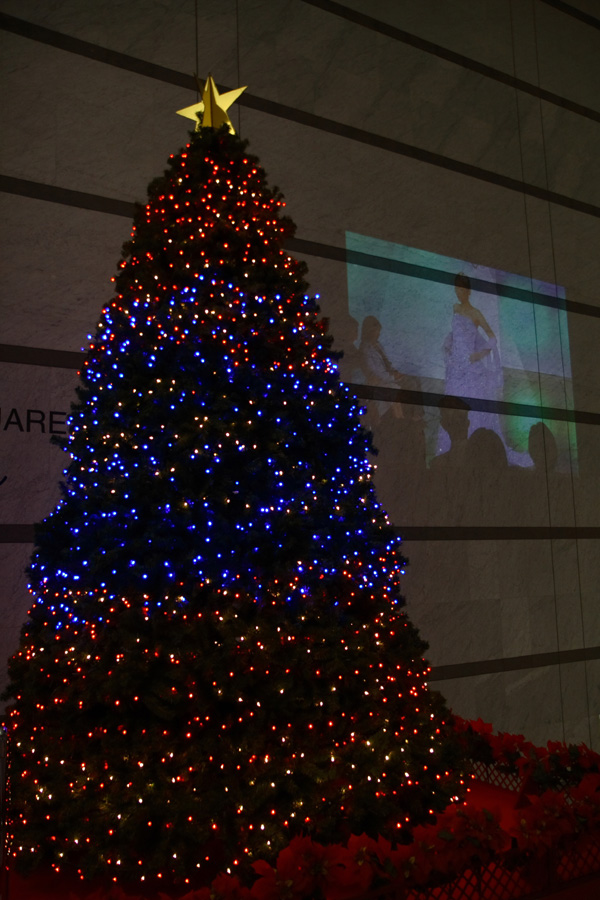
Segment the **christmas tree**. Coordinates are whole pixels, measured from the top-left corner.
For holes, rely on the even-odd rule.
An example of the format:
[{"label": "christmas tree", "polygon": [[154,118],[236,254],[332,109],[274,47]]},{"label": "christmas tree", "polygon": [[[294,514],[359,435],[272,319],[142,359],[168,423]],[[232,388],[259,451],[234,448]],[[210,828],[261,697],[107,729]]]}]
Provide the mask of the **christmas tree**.
[{"label": "christmas tree", "polygon": [[88,348],[66,448],[70,456],[59,507],[39,526],[30,570],[33,605],[10,669],[13,847],[20,860],[72,865],[85,875],[101,872],[128,878],[179,878],[192,884],[223,867],[271,857],[297,833],[327,841],[362,832],[403,840],[413,825],[426,821],[456,794],[461,782],[444,702],[426,686],[425,645],[401,608],[399,581],[404,564],[397,539],[374,495],[368,458],[370,443],[355,400],[339,379],[334,353],[304,281],[305,267],[282,249],[295,227],[282,213],[283,200],[229,124],[225,101],[209,78],[205,91],[203,124],[149,189],[148,203],[138,209],[109,302]]}]

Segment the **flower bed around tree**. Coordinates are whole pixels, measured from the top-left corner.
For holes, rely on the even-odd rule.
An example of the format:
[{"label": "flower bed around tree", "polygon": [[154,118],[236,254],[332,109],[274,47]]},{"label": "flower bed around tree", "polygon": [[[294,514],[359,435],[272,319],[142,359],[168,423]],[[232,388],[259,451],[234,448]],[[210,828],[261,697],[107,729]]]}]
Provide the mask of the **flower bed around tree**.
[{"label": "flower bed around tree", "polygon": [[[474,766],[471,785],[465,801],[449,806],[433,825],[415,827],[412,843],[396,846],[382,838],[354,835],[344,844],[321,845],[307,836],[294,838],[272,864],[262,860],[254,863],[254,882],[248,886],[233,873],[220,874],[208,887],[176,893],[155,892],[152,896],[164,900],[177,896],[182,900],[401,900],[457,900],[461,898],[511,900],[600,871],[600,756],[583,745],[567,745],[551,741],[545,748],[536,747],[521,736],[492,732],[492,727],[481,721],[469,722],[455,717],[455,727]],[[103,888],[71,887],[71,897],[92,900],[120,900],[150,897],[142,891],[115,885]],[[47,895],[31,892],[28,900]],[[484,785],[492,786],[492,795],[485,793]]]}]

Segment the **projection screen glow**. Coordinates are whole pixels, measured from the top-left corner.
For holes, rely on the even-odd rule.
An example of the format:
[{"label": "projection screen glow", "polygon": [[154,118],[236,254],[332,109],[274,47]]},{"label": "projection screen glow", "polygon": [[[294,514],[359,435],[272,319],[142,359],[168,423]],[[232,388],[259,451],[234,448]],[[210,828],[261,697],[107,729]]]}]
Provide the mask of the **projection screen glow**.
[{"label": "projection screen glow", "polygon": [[[495,432],[502,440],[510,466],[532,467],[529,439],[531,427],[542,420],[556,442],[556,472],[576,471],[576,443],[574,423],[555,419],[552,410],[573,410],[572,381],[564,288],[470,262],[353,233],[346,233],[349,314],[357,323],[358,338],[352,352],[357,360],[369,355],[369,340],[373,359],[379,352],[381,365],[388,367],[388,378],[358,361],[346,379],[357,382],[409,388],[419,391],[465,398],[468,407],[470,398],[500,402],[498,410],[469,412],[469,434],[481,427]],[[427,463],[449,449],[450,441],[440,424],[440,406],[424,405],[423,416]],[[502,403],[544,407],[536,416],[516,408],[507,415]],[[381,327],[377,339],[365,333],[375,318]],[[404,377],[399,381],[389,376],[390,366]]]}]

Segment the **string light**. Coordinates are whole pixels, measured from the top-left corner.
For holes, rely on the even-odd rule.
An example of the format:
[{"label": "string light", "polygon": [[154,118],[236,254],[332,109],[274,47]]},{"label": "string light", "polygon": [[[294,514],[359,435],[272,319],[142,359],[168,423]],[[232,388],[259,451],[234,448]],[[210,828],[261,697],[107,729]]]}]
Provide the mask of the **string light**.
[{"label": "string light", "polygon": [[264,173],[236,136],[203,129],[171,161],[167,175],[149,187],[149,202],[137,215],[115,282],[115,292],[89,342],[66,447],[69,457],[61,502],[40,528],[30,571],[33,604],[20,649],[11,663],[14,791],[22,811],[12,824],[18,854],[47,853],[56,867],[76,858],[82,875],[100,868],[116,878],[201,880],[223,865],[241,867],[259,856],[270,857],[299,829],[333,839],[341,827],[397,833],[444,807],[457,790],[443,708],[428,693],[424,645],[401,609],[400,580],[404,567],[400,544],[374,494],[368,435],[360,424],[358,404],[339,379],[337,364],[300,264],[281,248],[292,232],[280,195],[267,187]]}]

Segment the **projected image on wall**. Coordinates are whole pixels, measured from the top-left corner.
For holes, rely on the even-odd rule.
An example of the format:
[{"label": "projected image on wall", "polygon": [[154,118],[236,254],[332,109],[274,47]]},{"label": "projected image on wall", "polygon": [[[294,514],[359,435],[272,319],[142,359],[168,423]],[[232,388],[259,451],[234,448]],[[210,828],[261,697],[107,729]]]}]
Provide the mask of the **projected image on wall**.
[{"label": "projected image on wall", "polygon": [[348,350],[343,376],[347,381],[414,392],[404,398],[425,394],[423,404],[388,401],[392,394],[379,392],[385,399],[369,401],[367,423],[377,432],[385,418],[398,417],[411,422],[413,444],[421,443],[426,468],[476,434],[479,441],[505,455],[507,466],[530,468],[539,465],[542,453],[545,465],[562,474],[576,470],[575,426],[560,417],[560,411],[573,409],[571,370],[564,288],[473,263],[352,233],[346,233],[349,314],[356,324],[356,341]]}]

